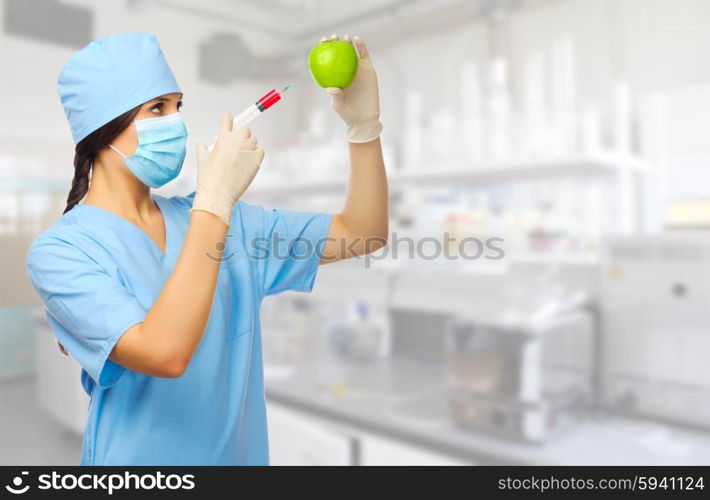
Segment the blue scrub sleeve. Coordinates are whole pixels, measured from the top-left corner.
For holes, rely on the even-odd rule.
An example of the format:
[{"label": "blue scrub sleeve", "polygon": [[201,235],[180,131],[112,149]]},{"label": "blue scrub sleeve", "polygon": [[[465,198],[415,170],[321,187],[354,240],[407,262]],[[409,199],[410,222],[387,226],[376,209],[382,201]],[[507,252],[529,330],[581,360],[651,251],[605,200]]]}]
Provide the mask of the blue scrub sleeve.
[{"label": "blue scrub sleeve", "polygon": [[270,295],[289,290],[311,292],[332,219],[332,213],[300,211],[282,209],[264,209],[264,226],[263,239],[256,248],[261,250],[251,253],[262,259],[263,295]]},{"label": "blue scrub sleeve", "polygon": [[107,388],[114,384],[125,372],[125,368],[108,359],[112,349],[122,334],[132,326],[143,321],[147,312],[131,292],[77,246],[56,237],[37,237],[28,251],[26,269],[32,285],[44,305],[47,316],[58,340],[101,388]]}]

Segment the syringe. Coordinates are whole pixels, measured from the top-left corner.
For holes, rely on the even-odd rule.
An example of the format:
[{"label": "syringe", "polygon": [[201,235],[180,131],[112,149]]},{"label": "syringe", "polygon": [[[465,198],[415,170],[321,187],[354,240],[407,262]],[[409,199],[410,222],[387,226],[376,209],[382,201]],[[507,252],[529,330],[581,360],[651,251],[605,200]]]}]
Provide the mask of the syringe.
[{"label": "syringe", "polygon": [[[233,118],[233,130],[235,130],[239,127],[244,127],[250,122],[281,99],[281,96],[292,86],[288,83],[279,93],[274,89],[271,90],[247,108],[240,114]],[[207,148],[210,152],[213,148],[218,136],[215,136],[213,143]]]}]

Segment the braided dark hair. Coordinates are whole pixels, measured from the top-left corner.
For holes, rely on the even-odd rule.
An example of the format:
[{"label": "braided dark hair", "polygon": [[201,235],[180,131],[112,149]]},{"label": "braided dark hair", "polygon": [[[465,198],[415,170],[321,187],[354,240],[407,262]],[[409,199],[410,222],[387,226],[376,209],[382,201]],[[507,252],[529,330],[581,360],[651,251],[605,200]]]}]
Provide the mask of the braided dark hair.
[{"label": "braided dark hair", "polygon": [[67,198],[67,204],[63,213],[68,212],[84,198],[88,191],[91,171],[93,163],[99,151],[108,146],[125,128],[129,126],[139,112],[141,104],[114,119],[91,133],[76,144],[74,162],[74,175],[70,191]]}]

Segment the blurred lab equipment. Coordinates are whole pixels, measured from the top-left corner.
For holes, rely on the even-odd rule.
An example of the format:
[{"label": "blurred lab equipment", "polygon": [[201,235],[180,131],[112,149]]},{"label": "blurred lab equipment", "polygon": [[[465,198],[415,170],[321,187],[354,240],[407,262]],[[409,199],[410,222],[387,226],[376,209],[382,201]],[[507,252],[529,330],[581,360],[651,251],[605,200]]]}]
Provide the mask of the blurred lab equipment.
[{"label": "blurred lab equipment", "polygon": [[583,417],[593,401],[593,387],[594,371],[593,354],[594,322],[591,314],[580,310],[539,322],[512,324],[492,318],[481,318],[464,314],[451,318],[447,332],[447,365],[449,389],[449,409],[451,420],[459,427],[480,430],[503,437],[540,442]]},{"label": "blurred lab equipment", "polygon": [[[397,352],[414,352],[409,344],[426,345],[428,351],[437,351],[445,373],[449,420],[457,427],[516,440],[542,442],[566,428],[572,428],[594,404],[596,396],[596,315],[594,309],[594,267],[578,265],[514,265],[501,275],[439,269],[436,273],[438,279],[432,281],[429,269],[409,269],[396,279],[391,303],[396,310],[393,320],[393,350]],[[417,335],[419,323],[429,335]],[[416,319],[406,322],[407,315]]]},{"label": "blurred lab equipment", "polygon": [[329,343],[335,354],[344,360],[360,362],[369,362],[383,357],[387,354],[388,342],[386,326],[373,315],[373,307],[365,301],[357,301],[349,306],[349,317],[333,324],[328,330],[328,337]]},{"label": "blurred lab equipment", "polygon": [[710,365],[707,360],[710,349],[710,284],[710,238],[707,234],[680,231],[668,234],[610,238],[604,245],[601,272],[601,310],[603,327],[602,398],[605,407],[614,411],[710,429]]},{"label": "blurred lab equipment", "polygon": [[283,376],[291,374],[302,361],[309,348],[311,338],[315,325],[311,302],[298,297],[283,296],[274,298],[264,302],[262,309],[262,340],[265,365],[264,369],[266,377]]}]

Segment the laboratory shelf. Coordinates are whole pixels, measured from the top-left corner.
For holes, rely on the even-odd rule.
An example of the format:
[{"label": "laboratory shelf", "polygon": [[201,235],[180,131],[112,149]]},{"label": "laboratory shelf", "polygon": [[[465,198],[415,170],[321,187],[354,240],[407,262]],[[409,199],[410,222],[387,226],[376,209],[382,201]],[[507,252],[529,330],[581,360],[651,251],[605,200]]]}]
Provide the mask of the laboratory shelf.
[{"label": "laboratory shelf", "polygon": [[398,172],[390,177],[394,184],[427,185],[459,185],[467,182],[479,184],[484,183],[511,183],[535,180],[547,180],[557,178],[592,177],[597,176],[614,175],[625,169],[634,170],[642,170],[643,164],[636,158],[613,155],[585,156],[587,155],[560,158],[482,163],[467,168],[419,169]]},{"label": "laboratory shelf", "polygon": [[[418,168],[389,172],[388,181],[391,188],[402,186],[460,186],[468,184],[501,184],[542,180],[563,179],[581,177],[608,177],[623,172],[642,172],[646,165],[637,157],[614,153],[602,153],[594,155],[574,155],[562,157],[529,160],[485,162],[465,167],[444,167],[438,166],[427,169]],[[330,179],[322,181],[313,181],[254,186],[248,191],[250,195],[262,197],[296,196],[344,191],[347,184],[347,179]]]}]

